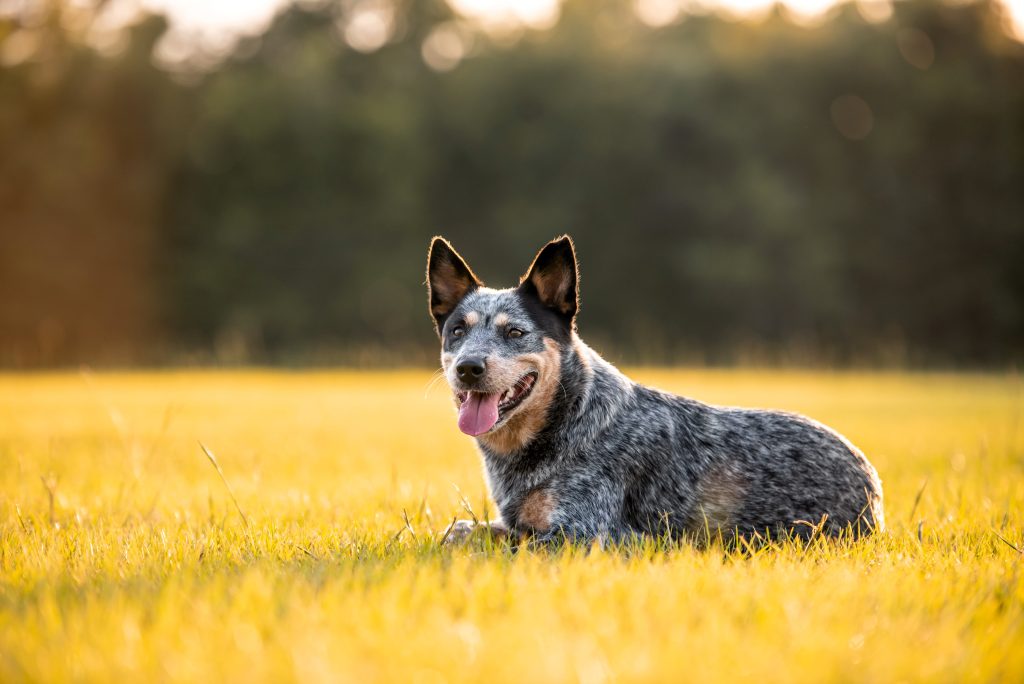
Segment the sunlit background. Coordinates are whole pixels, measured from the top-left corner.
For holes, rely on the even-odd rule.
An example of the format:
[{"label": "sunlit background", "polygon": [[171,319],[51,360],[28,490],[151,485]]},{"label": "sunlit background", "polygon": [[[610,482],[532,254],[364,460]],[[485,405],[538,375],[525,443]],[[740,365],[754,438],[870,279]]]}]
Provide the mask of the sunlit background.
[{"label": "sunlit background", "polygon": [[664,363],[1006,367],[1024,356],[1024,0],[786,0],[245,0],[0,0],[0,366],[24,368],[86,364],[426,364],[436,353],[421,283],[426,244],[434,233],[450,237],[487,281],[512,283],[542,241],[566,231],[576,236],[583,266],[582,332],[615,359]]},{"label": "sunlit background", "polygon": [[[202,46],[215,52],[228,50],[240,36],[255,35],[266,30],[276,14],[289,5],[322,9],[330,0],[236,0],[208,1],[202,0],[112,0],[105,3],[94,0],[69,0],[68,6],[91,9],[98,5],[105,5],[105,17],[97,34],[121,27],[135,20],[142,11],[166,14],[173,25],[159,48],[161,56],[171,61],[181,59],[187,45]],[[841,3],[833,0],[633,0],[632,9],[639,20],[654,28],[684,20],[686,16],[714,13],[734,20],[761,21],[778,6],[796,23],[812,26],[825,22]],[[514,33],[525,29],[542,30],[553,28],[560,17],[562,0],[449,0],[448,4],[460,15],[492,33]],[[341,29],[352,48],[365,50],[377,49],[387,41],[394,28],[392,17],[397,3],[386,0],[351,0],[345,4],[355,9],[352,18]],[[868,22],[884,22],[892,17],[894,0],[856,0],[857,9]],[[1000,0],[1005,9],[1008,30],[1019,39],[1024,39],[1024,0]],[[0,12],[11,14],[30,12],[46,4],[41,0],[6,0],[0,3]]]}]

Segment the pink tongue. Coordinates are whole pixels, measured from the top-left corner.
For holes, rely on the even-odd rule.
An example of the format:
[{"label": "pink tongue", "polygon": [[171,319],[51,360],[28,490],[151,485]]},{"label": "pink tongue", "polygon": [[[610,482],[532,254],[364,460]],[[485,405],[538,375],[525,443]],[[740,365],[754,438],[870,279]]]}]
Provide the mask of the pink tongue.
[{"label": "pink tongue", "polygon": [[488,431],[498,421],[498,405],[501,393],[489,393],[469,392],[467,397],[460,407],[458,422],[460,430],[469,435],[476,436]]}]

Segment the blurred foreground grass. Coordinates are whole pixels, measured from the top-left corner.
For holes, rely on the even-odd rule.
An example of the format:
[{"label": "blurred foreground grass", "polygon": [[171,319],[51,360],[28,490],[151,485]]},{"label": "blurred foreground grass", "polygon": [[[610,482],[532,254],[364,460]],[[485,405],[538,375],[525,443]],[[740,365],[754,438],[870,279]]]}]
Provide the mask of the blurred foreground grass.
[{"label": "blurred foreground grass", "polygon": [[[334,681],[469,682],[750,680],[797,682],[848,681],[1024,681],[1024,559],[1010,545],[1024,548],[1024,401],[1017,376],[828,373],[670,370],[638,372],[637,379],[705,401],[800,410],[837,428],[865,450],[883,476],[889,533],[863,542],[769,549],[753,557],[687,548],[553,553],[480,548],[438,549],[435,539],[462,507],[456,485],[479,514],[488,507],[480,466],[471,441],[458,432],[445,387],[428,388],[427,373],[192,372],[188,373],[0,375],[0,681]],[[214,451],[249,523],[245,524],[198,442]]]}]

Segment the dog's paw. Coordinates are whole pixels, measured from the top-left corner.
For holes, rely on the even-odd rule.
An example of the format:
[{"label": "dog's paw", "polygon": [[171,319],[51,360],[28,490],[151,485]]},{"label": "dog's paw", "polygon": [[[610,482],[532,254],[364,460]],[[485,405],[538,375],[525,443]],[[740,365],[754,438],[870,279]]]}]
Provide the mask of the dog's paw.
[{"label": "dog's paw", "polygon": [[476,530],[479,525],[470,520],[456,520],[446,530],[442,538],[445,545],[460,545],[465,543]]},{"label": "dog's paw", "polygon": [[487,537],[498,540],[508,535],[508,528],[499,522],[491,522],[479,523],[469,520],[456,520],[447,529],[442,537],[444,545],[459,545],[464,544],[473,538],[483,539]]}]

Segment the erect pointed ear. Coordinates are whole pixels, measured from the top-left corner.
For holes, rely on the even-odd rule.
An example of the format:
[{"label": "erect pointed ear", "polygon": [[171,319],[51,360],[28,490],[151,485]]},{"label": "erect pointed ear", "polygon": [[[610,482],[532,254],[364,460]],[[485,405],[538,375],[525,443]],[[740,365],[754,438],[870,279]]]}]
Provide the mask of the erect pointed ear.
[{"label": "erect pointed ear", "polygon": [[522,292],[534,294],[544,306],[552,310],[567,320],[571,329],[574,324],[579,305],[578,284],[578,267],[573,243],[569,235],[563,235],[549,243],[539,251],[527,273],[521,278],[519,288]]},{"label": "erect pointed ear", "polygon": [[429,248],[427,267],[427,281],[429,308],[439,334],[446,318],[463,298],[482,284],[459,254],[454,249],[447,240],[441,237],[434,237]]}]

